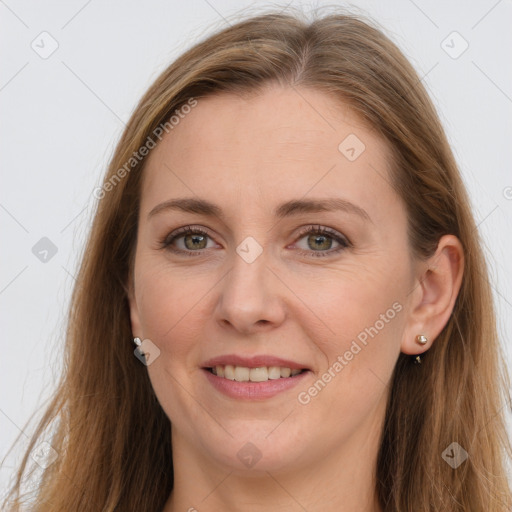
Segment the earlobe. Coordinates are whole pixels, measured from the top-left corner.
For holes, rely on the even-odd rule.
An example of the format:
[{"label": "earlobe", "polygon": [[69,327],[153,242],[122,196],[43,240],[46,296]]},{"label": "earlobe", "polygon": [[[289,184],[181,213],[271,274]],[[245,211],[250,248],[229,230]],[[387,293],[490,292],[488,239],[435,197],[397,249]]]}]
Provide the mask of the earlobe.
[{"label": "earlobe", "polygon": [[453,235],[445,235],[440,239],[435,254],[425,262],[420,265],[421,269],[415,284],[416,288],[413,295],[410,314],[404,334],[401,347],[401,351],[406,354],[415,355],[420,354],[428,350],[447,323],[452,313],[461,286],[464,267],[464,257],[462,245],[457,237]]}]

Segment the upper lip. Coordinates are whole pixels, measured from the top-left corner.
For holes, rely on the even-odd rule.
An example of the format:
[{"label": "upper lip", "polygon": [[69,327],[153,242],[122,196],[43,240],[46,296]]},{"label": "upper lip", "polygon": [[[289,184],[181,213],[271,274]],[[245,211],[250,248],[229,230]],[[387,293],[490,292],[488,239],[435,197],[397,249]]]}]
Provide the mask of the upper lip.
[{"label": "upper lip", "polygon": [[293,361],[269,355],[257,355],[248,357],[239,355],[230,354],[228,355],[221,355],[208,360],[203,363],[203,368],[211,368],[217,366],[231,365],[251,368],[266,367],[281,367],[293,369],[309,369],[306,365]]}]

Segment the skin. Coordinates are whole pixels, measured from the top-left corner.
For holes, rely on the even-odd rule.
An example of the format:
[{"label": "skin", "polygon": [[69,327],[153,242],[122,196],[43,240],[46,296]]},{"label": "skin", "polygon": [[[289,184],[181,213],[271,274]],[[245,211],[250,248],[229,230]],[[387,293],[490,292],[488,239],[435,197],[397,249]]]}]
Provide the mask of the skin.
[{"label": "skin", "polygon": [[[271,85],[259,94],[244,98],[226,93],[198,100],[198,104],[151,153],[145,169],[130,306],[133,335],[156,344],[161,354],[146,368],[159,401],[171,421],[175,486],[163,511],[311,511],[379,512],[375,494],[375,468],[391,375],[400,352],[415,355],[428,350],[450,316],[462,277],[463,259],[460,242],[451,234],[441,239],[436,253],[428,261],[413,260],[406,233],[407,217],[403,202],[389,184],[389,149],[385,141],[359,120],[347,107],[322,92],[303,88],[295,90]],[[229,398],[217,391],[205,378],[202,363],[213,356],[268,354],[303,363],[312,370],[297,386],[268,399],[251,401]],[[359,334],[382,318],[394,303],[402,307],[367,343],[307,404],[299,403],[298,394],[308,390],[349,348]],[[323,199],[339,197],[365,210],[369,220],[351,211],[308,212],[277,220],[273,212],[281,203],[294,199]],[[169,210],[148,217],[149,212],[165,201],[184,197],[203,198],[222,207],[223,217]],[[162,247],[161,241],[175,230],[188,224],[209,232],[198,248],[182,235],[171,246],[193,254],[189,256]],[[317,242],[299,229],[318,225],[330,228],[350,240],[350,246],[334,253],[342,245],[330,236]],[[337,148],[349,134],[356,134],[366,149],[351,162]],[[264,251],[249,264],[235,250],[250,235]],[[261,459],[249,468],[236,455],[250,441]],[[414,341],[417,334],[427,335],[429,342],[423,347]]]}]

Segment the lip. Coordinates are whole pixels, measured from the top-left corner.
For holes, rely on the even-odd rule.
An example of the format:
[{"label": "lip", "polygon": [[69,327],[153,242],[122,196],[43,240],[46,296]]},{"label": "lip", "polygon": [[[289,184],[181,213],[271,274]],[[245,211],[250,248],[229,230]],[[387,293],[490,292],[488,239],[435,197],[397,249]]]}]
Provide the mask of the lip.
[{"label": "lip", "polygon": [[219,365],[223,366],[228,365],[239,366],[251,368],[266,367],[275,366],[293,369],[310,370],[310,368],[303,364],[293,361],[269,355],[246,356],[242,356],[234,354],[229,354],[213,358],[206,361],[202,364],[203,369],[210,368]]},{"label": "lip", "polygon": [[[312,372],[308,370],[294,376],[261,382],[242,382],[234,381],[217,376],[212,373],[206,368],[202,368],[202,372],[210,384],[218,391],[230,398],[255,401],[268,399],[278,394],[283,393],[299,384],[305,378]],[[271,366],[283,366],[280,364],[272,364]],[[267,366],[264,363],[260,366]]]}]

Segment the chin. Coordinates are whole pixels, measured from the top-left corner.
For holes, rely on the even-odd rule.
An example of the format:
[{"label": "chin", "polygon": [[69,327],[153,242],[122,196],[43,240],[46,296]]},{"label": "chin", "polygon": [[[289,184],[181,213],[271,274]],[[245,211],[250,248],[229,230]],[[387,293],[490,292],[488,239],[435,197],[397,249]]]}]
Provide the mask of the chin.
[{"label": "chin", "polygon": [[297,467],[298,459],[302,458],[299,451],[304,445],[304,439],[298,441],[295,435],[291,436],[289,431],[272,432],[283,419],[272,422],[265,422],[264,426],[256,427],[253,420],[246,428],[246,423],[239,425],[240,435],[224,436],[222,441],[212,443],[211,437],[204,448],[210,453],[210,457],[229,471],[238,471],[249,476],[260,476],[268,472],[277,472],[293,467]]}]

